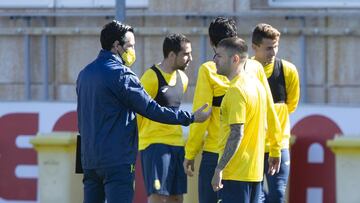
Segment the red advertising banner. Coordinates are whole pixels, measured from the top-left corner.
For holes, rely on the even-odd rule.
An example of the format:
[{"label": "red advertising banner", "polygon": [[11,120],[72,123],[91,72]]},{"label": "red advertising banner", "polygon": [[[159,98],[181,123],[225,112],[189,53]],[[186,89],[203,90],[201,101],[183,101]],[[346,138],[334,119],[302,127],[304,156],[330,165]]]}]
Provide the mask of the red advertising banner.
[{"label": "red advertising banner", "polygon": [[[31,203],[38,202],[37,181],[38,174],[37,161],[37,154],[28,140],[38,133],[48,133],[56,131],[77,131],[76,103],[26,102],[2,102],[0,107],[0,202],[23,203]],[[313,199],[317,202],[335,202],[335,157],[326,146],[325,141],[333,138],[335,134],[360,134],[360,126],[353,121],[360,113],[360,108],[313,106],[300,106],[296,112],[291,116],[292,132],[296,137],[296,141],[291,149],[290,198],[290,202],[308,202]],[[136,187],[134,203],[146,202],[146,196],[143,184],[139,158],[136,165]],[[192,105],[184,105],[183,109],[190,110]],[[187,127],[183,131],[186,135]]]}]

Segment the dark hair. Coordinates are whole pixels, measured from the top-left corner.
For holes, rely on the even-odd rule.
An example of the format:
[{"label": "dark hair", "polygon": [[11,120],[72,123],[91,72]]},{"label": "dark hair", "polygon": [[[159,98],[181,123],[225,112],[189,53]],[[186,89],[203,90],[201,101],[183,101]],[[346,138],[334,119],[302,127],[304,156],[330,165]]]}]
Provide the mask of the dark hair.
[{"label": "dark hair", "polygon": [[107,50],[111,50],[115,41],[116,41],[117,39],[122,47],[125,43],[125,33],[130,32],[134,33],[134,29],[130,25],[124,24],[116,20],[114,20],[104,26],[101,32],[100,39],[101,45],[103,49]]},{"label": "dark hair", "polygon": [[211,43],[215,46],[217,46],[220,41],[225,38],[233,37],[237,36],[237,31],[236,22],[232,19],[227,18],[223,17],[217,17],[210,23],[209,28],[208,30]]},{"label": "dark hair", "polygon": [[265,38],[274,40],[280,37],[281,33],[275,28],[268,24],[262,23],[258,24],[257,24],[253,31],[252,36],[252,43],[256,45],[260,45],[261,44],[263,39]]},{"label": "dark hair", "polygon": [[248,47],[245,41],[242,39],[238,37],[232,37],[230,38],[226,38],[220,41],[218,45],[218,47],[221,47],[225,48],[229,56],[232,55],[237,54],[242,58],[246,58],[248,55]]},{"label": "dark hair", "polygon": [[181,42],[190,43],[190,40],[186,38],[186,36],[182,34],[170,34],[166,36],[163,43],[163,52],[164,58],[167,58],[170,52],[172,51],[176,54],[178,54],[181,50]]}]

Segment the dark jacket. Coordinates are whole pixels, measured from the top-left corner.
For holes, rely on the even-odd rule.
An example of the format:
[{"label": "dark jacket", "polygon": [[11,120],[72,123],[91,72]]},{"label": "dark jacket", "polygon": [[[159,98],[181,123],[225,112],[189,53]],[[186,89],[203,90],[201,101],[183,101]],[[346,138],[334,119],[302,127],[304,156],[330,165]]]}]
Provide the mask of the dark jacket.
[{"label": "dark jacket", "polygon": [[130,69],[123,65],[121,59],[110,51],[101,50],[97,58],[80,72],[78,76],[76,89],[78,97],[77,103],[78,121],[78,127],[82,138],[81,145],[81,149],[82,165],[84,169],[92,169],[108,167],[124,164],[133,164],[135,163],[138,146],[138,134],[136,118],[135,112],[155,121],[171,124],[189,125],[195,119],[191,113],[183,111],[174,111],[168,108],[159,106],[145,91],[136,75]]}]

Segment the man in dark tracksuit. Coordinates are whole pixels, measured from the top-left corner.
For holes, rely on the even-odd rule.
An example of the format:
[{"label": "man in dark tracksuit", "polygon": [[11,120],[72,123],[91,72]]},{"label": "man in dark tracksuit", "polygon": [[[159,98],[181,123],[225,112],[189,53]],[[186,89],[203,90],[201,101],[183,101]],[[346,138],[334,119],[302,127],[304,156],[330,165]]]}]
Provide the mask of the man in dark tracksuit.
[{"label": "man in dark tracksuit", "polygon": [[76,89],[78,97],[77,103],[78,125],[81,136],[81,159],[84,172],[84,203],[92,202],[97,203],[106,201],[110,203],[121,202],[131,203],[133,198],[134,165],[138,146],[138,133],[135,112],[153,120],[170,124],[188,125],[193,122],[201,122],[207,119],[209,112],[203,112],[204,106],[193,114],[183,111],[174,111],[168,108],[162,107],[149,97],[141,85],[136,75],[128,68],[135,60],[135,40],[132,27],[113,20],[103,27],[100,38],[102,49],[96,59],[82,70],[78,76]]}]

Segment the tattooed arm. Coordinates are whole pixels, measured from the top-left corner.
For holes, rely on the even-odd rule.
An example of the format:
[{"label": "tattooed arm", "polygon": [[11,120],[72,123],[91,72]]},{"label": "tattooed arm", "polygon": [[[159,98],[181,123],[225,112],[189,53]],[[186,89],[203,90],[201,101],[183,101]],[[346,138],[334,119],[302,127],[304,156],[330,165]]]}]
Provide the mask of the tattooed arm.
[{"label": "tattooed arm", "polygon": [[243,129],[244,125],[242,124],[232,124],[234,125],[230,125],[231,131],[229,136],[225,147],[224,152],[216,168],[218,170],[223,170],[227,164],[233,156],[239,147],[243,136]]},{"label": "tattooed arm", "polygon": [[216,191],[220,190],[222,187],[221,178],[222,180],[222,171],[234,155],[235,153],[238,149],[242,140],[244,131],[244,125],[242,124],[233,124],[231,125],[230,126],[231,130],[225,147],[224,152],[215,170],[214,177],[213,175],[212,182],[213,190]]}]

